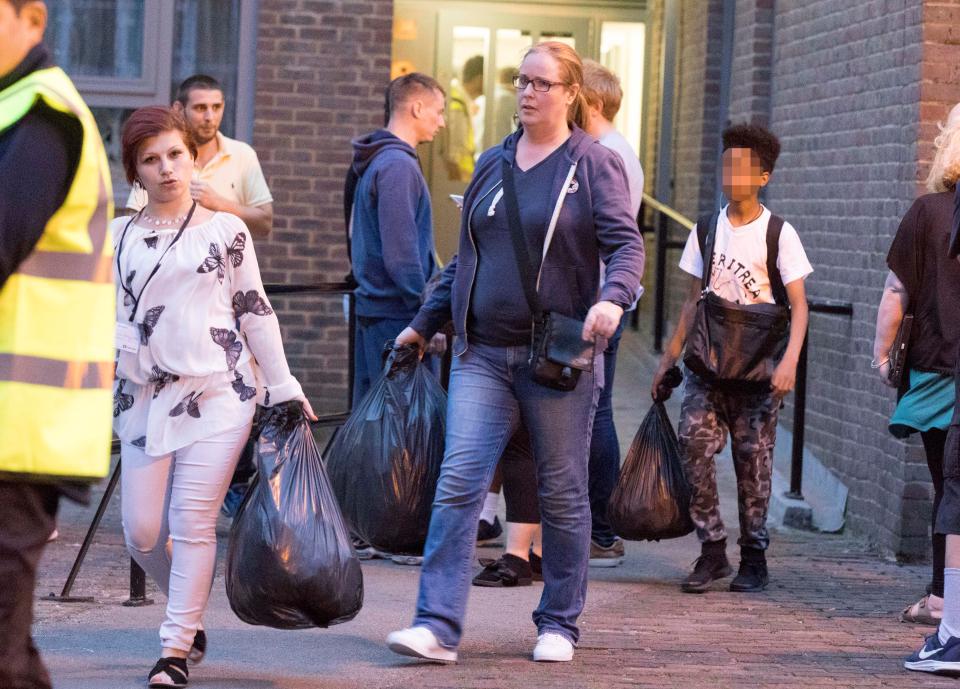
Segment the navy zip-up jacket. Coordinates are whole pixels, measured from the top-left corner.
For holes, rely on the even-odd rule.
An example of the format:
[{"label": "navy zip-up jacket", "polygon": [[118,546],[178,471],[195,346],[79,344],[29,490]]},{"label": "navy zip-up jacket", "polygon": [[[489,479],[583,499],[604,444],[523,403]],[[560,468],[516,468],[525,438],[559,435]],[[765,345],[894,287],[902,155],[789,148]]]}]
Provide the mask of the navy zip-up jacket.
[{"label": "navy zip-up jacket", "polygon": [[355,141],[352,171],[358,178],[354,195],[351,231],[351,264],[356,283],[356,314],[363,317],[403,319],[413,317],[421,304],[421,295],[428,280],[435,270],[431,201],[415,150],[408,144],[385,130],[379,130]]},{"label": "navy zip-up jacket", "polygon": [[[644,267],[643,241],[632,213],[623,165],[620,157],[575,126],[566,145],[566,165],[559,166],[550,188],[518,188],[517,193],[520,198],[527,194],[548,194],[554,202],[561,192],[567,193],[551,244],[541,266],[539,296],[544,309],[583,320],[593,303],[604,300],[628,306],[634,302],[639,290]],[[509,136],[499,145],[484,152],[478,161],[474,176],[465,193],[458,253],[445,268],[438,286],[410,324],[413,329],[428,340],[447,320],[453,319],[456,336],[453,353],[459,357],[468,347],[467,322],[470,301],[476,275],[477,257],[470,222],[477,204],[483,199],[498,192],[502,184],[502,159],[513,165],[517,141],[521,134],[520,130]],[[571,165],[577,165],[571,185],[562,190]],[[606,265],[604,284],[600,287],[600,261]]]}]

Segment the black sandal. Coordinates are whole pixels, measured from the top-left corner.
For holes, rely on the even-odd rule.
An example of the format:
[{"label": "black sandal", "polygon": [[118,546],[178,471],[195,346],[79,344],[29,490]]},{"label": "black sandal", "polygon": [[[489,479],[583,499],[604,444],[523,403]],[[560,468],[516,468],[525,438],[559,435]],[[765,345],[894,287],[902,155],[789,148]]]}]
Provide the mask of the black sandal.
[{"label": "black sandal", "polygon": [[157,662],[148,675],[148,689],[184,688],[188,686],[188,677],[189,673],[185,659],[173,657],[162,657]]},{"label": "black sandal", "polygon": [[194,638],[192,647],[187,656],[187,662],[191,665],[198,665],[203,659],[205,655],[207,647],[207,638],[204,630],[198,629]]},{"label": "black sandal", "polygon": [[532,582],[532,573],[530,563],[510,553],[506,553],[499,558],[494,560],[484,558],[479,560],[484,569],[473,578],[473,585],[487,587],[503,587],[530,586]]}]

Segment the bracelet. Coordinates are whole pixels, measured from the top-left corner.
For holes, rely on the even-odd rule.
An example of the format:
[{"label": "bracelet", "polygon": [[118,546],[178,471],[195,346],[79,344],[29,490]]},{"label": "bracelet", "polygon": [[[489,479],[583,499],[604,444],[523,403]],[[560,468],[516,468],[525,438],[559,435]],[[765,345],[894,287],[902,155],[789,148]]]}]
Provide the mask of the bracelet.
[{"label": "bracelet", "polygon": [[872,369],[878,369],[891,361],[889,356],[877,363],[875,359],[871,360],[870,365]]}]

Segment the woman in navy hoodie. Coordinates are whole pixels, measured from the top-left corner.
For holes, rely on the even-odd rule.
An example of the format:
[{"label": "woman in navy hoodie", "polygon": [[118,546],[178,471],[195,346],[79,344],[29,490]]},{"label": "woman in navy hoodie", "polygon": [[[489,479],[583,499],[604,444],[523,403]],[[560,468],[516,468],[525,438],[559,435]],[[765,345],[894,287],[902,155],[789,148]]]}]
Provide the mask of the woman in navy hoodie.
[{"label": "woman in navy hoodie", "polygon": [[[575,389],[563,392],[533,382],[529,368],[533,316],[524,295],[503,200],[502,165],[512,165],[522,235],[532,254],[543,257],[538,274],[538,293],[543,309],[584,321],[584,340],[609,338],[638,291],[644,263],[643,243],[632,214],[621,159],[582,131],[582,62],[575,51],[560,42],[544,42],[527,51],[514,80],[521,129],[481,156],[465,195],[458,255],[445,268],[439,287],[395,342],[424,344],[451,317],[455,325],[454,362],[450,382],[445,456],[434,502],[413,627],[389,634],[388,645],[397,653],[438,662],[456,662],[471,578],[477,521],[495,466],[511,436],[521,423],[528,429],[536,459],[543,528],[543,596],[533,616],[538,632],[534,661],[570,661],[579,635],[577,620],[585,601],[591,520],[587,491],[587,468],[594,400],[594,374],[584,371]],[[600,285],[600,262],[607,264],[604,283]]]}]

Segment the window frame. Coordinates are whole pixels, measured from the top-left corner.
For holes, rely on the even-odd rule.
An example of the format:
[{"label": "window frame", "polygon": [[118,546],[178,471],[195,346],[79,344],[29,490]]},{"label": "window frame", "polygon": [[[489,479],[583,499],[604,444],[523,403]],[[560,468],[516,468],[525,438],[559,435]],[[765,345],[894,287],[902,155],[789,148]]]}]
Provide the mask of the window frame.
[{"label": "window frame", "polygon": [[[144,0],[143,35],[143,72],[141,77],[135,79],[104,76],[76,76],[72,80],[90,107],[134,109],[150,105],[169,103],[172,74],[175,18],[175,3],[168,0]],[[249,143],[252,138],[254,114],[256,59],[256,46],[259,0],[240,0],[239,34],[236,59],[237,71],[237,91],[235,102],[227,106],[234,108],[235,136]]]}]

